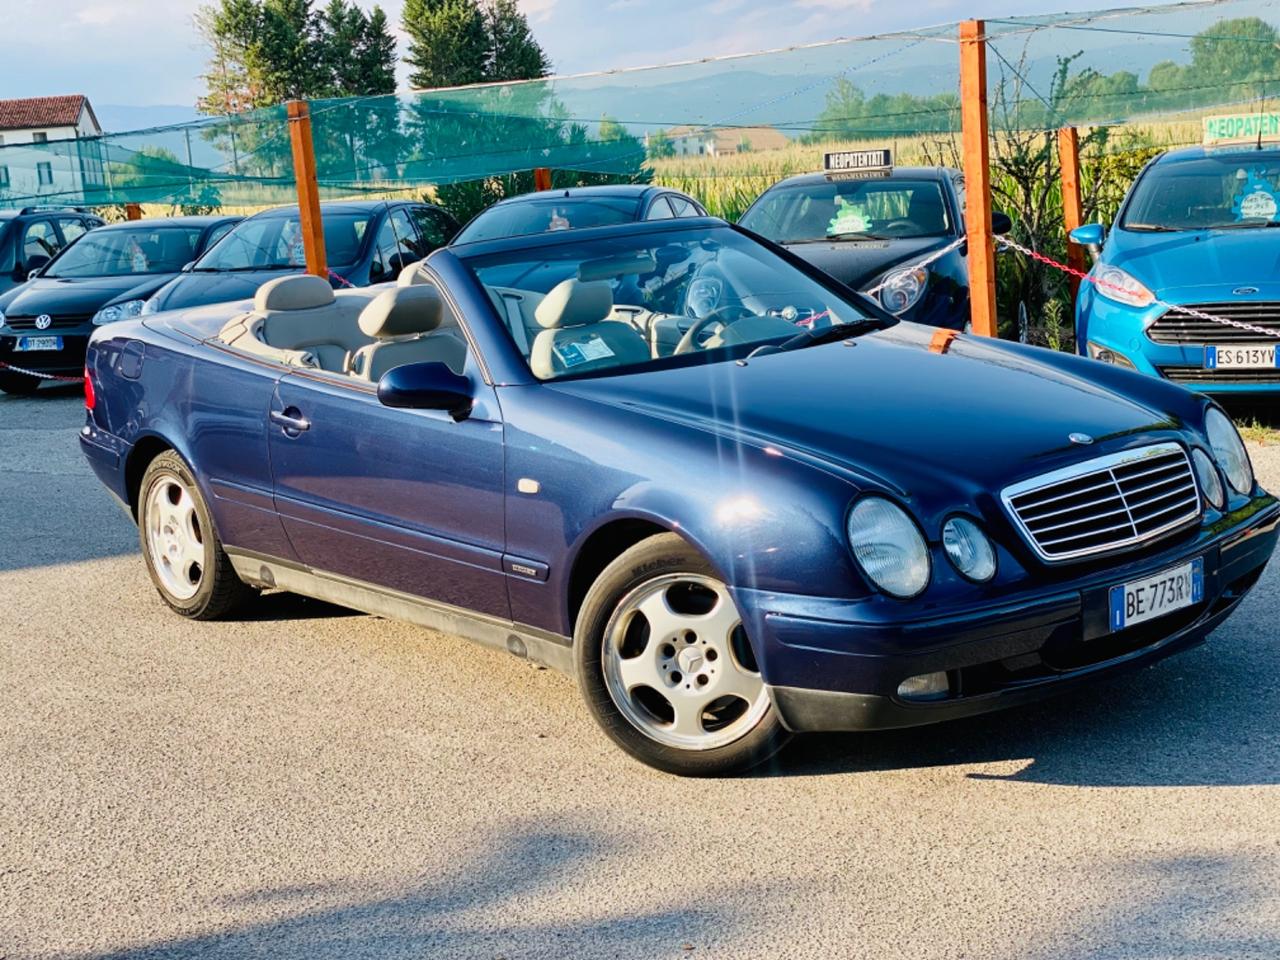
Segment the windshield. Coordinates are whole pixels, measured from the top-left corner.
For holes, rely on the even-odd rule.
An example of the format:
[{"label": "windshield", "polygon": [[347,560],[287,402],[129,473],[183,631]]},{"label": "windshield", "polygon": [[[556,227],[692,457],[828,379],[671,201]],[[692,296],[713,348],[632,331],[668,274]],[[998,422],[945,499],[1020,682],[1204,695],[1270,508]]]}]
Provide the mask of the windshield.
[{"label": "windshield", "polygon": [[[284,216],[268,216],[251,218],[240,223],[197,262],[195,270],[202,272],[240,270],[305,268],[305,251],[297,213]],[[353,265],[357,259],[370,217],[367,213],[344,212],[326,213],[322,215],[327,261],[337,269]]]},{"label": "windshield", "polygon": [[93,231],[85,234],[69,246],[44,272],[43,276],[57,278],[74,278],[176,273],[187,263],[194,259],[203,227],[147,226]]},{"label": "windshield", "polygon": [[479,215],[459,233],[453,242],[459,244],[505,237],[531,235],[557,230],[613,225],[635,221],[639,215],[639,198],[618,196],[593,196],[517,201],[492,207]]},{"label": "windshield", "polygon": [[870,312],[810,276],[755,241],[726,226],[639,233],[463,258],[488,293],[509,333],[539,379],[626,372],[675,366],[688,362],[720,362],[744,357],[760,348],[814,337],[812,343],[868,318]]},{"label": "windshield", "polygon": [[1280,151],[1253,151],[1154,164],[1140,179],[1127,206],[1120,227],[1127,230],[1194,230],[1224,228],[1257,228],[1280,222]]},{"label": "windshield", "polygon": [[952,231],[952,220],[939,183],[934,180],[896,179],[837,181],[827,180],[780,185],[769,191],[742,216],[741,225],[777,243],[794,243],[849,238],[916,238],[946,235]]}]

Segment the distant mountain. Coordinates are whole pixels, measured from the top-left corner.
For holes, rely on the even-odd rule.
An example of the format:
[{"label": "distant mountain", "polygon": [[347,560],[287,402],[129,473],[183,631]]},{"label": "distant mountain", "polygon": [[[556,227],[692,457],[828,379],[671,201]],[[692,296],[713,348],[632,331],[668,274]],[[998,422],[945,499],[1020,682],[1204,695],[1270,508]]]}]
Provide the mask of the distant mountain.
[{"label": "distant mountain", "polygon": [[182,123],[196,119],[199,115],[193,106],[163,105],[144,106],[101,104],[94,103],[94,111],[104,132],[123,132]]}]

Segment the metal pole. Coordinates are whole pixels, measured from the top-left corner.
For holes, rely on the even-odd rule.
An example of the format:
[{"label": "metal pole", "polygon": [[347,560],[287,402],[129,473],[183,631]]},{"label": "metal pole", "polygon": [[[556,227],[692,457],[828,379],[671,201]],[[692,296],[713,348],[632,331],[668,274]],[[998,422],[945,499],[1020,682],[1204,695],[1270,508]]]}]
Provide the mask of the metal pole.
[{"label": "metal pole", "polygon": [[995,268],[990,172],[985,22],[971,19],[960,24],[960,73],[963,159],[966,187],[966,222],[972,331],[977,334],[994,337],[997,333],[996,315]]},{"label": "metal pole", "polygon": [[328,274],[318,190],[318,186],[308,102],[301,100],[292,100],[286,103],[300,216],[300,225],[305,251],[307,272],[327,279]]}]

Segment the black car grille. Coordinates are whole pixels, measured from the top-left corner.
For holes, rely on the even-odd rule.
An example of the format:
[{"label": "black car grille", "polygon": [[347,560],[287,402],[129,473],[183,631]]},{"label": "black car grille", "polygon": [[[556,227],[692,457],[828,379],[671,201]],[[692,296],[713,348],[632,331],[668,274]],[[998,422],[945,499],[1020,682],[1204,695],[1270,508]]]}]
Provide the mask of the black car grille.
[{"label": "black car grille", "polygon": [[1158,369],[1164,376],[1171,381],[1183,384],[1200,385],[1231,384],[1280,385],[1280,369],[1243,369],[1237,370],[1207,369],[1191,366],[1166,366]]},{"label": "black car grille", "polygon": [[33,331],[40,333],[46,330],[64,330],[80,326],[90,321],[92,314],[79,314],[77,315],[63,315],[51,317],[50,325],[45,328],[38,328],[36,322],[37,317],[15,317],[9,315],[6,319],[6,323],[9,328],[16,331]]},{"label": "black car grille", "polygon": [[[1269,338],[1265,335],[1185,315],[1170,312],[1158,318],[1146,333],[1153,342],[1168,345],[1187,345],[1248,343],[1267,342]],[[1195,304],[1188,307],[1212,315],[1233,320],[1280,333],[1280,302],[1242,302]]]},{"label": "black car grille", "polygon": [[1041,558],[1051,562],[1075,559],[1144,544],[1195,520],[1201,513],[1199,492],[1188,456],[1178,443],[1164,443],[1093,460],[1007,488],[1002,495],[1018,526]]}]

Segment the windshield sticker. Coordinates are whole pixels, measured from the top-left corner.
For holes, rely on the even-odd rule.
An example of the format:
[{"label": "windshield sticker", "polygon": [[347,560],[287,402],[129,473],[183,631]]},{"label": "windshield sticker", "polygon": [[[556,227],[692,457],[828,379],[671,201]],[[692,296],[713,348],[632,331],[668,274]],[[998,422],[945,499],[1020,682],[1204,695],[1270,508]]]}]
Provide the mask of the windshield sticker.
[{"label": "windshield sticker", "polygon": [[837,197],[838,209],[835,217],[831,220],[827,230],[827,236],[834,236],[851,233],[864,233],[870,230],[871,222],[866,213],[865,208],[861,203],[851,203],[843,197]]},{"label": "windshield sticker", "polygon": [[1280,209],[1280,201],[1269,183],[1255,171],[1249,174],[1243,192],[1236,197],[1233,203],[1233,214],[1237,222],[1248,220],[1275,220]]},{"label": "windshield sticker", "polygon": [[616,356],[614,351],[598,335],[593,335],[585,339],[568,343],[555,345],[554,351],[566,368],[571,368],[584,363]]}]

